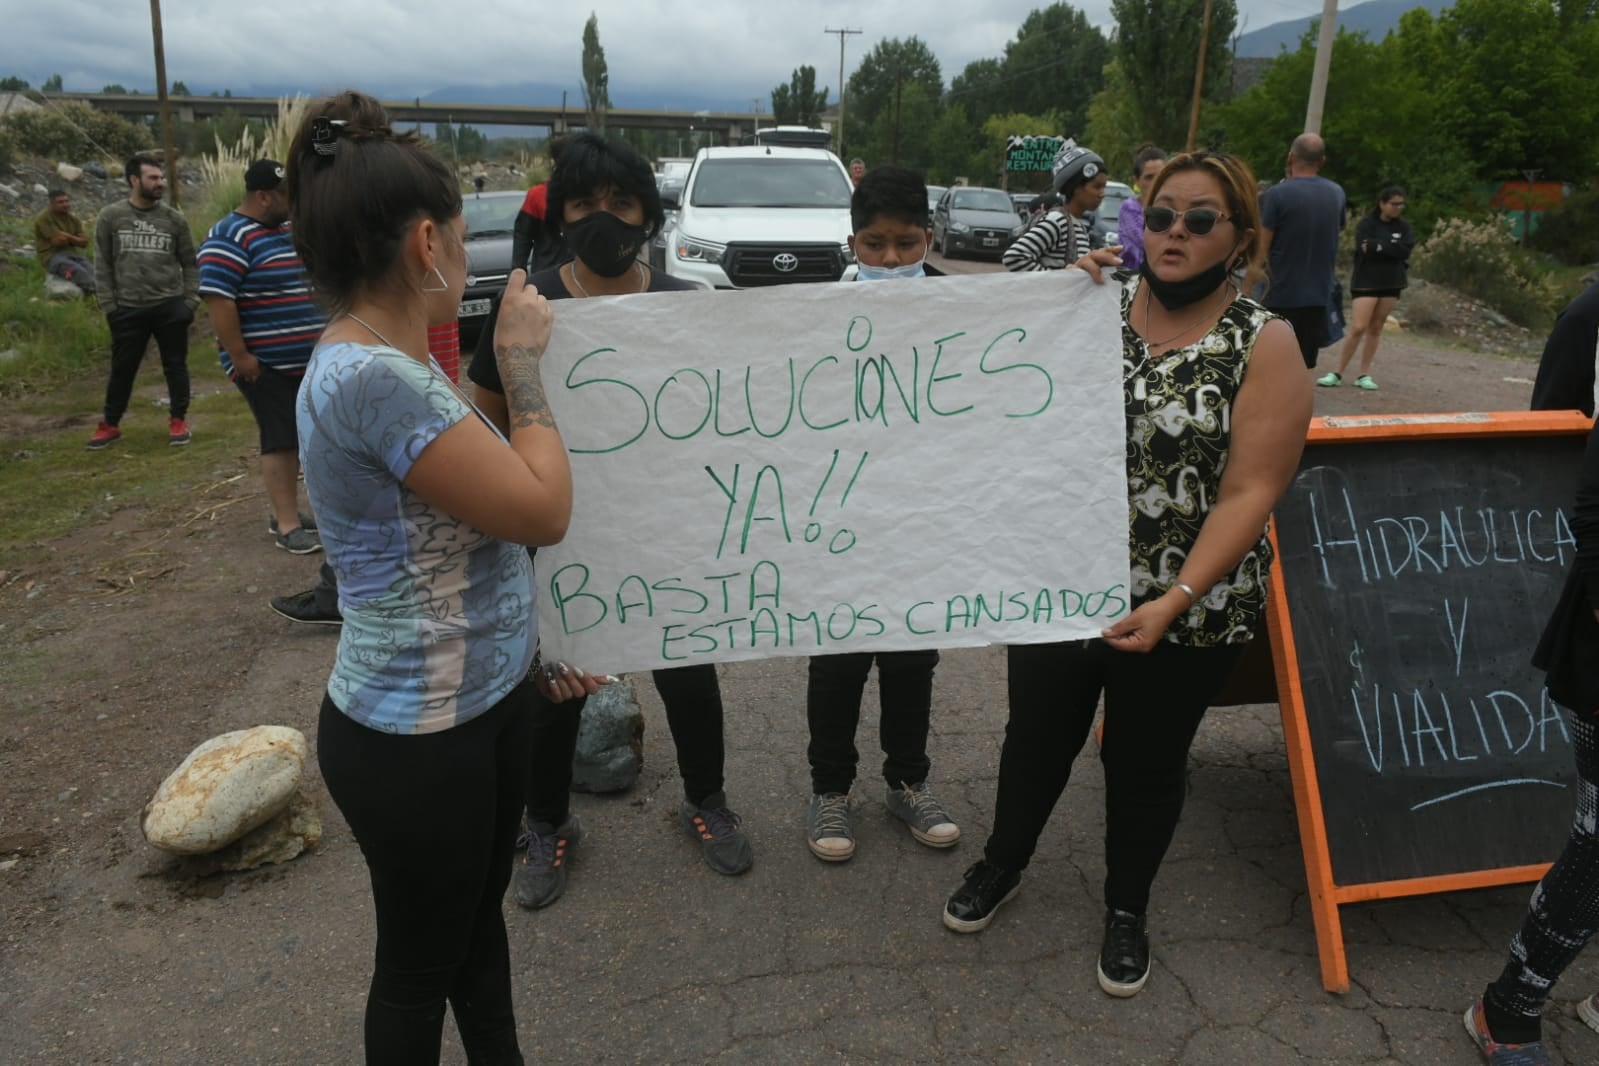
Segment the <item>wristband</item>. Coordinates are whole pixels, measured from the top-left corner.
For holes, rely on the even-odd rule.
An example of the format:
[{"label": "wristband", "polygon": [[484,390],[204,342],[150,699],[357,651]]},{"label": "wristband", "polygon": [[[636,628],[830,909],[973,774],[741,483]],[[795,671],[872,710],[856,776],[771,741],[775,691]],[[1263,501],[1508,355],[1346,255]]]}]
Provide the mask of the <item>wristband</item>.
[{"label": "wristband", "polygon": [[1183,592],[1188,598],[1190,607],[1194,606],[1197,602],[1197,596],[1193,588],[1185,582],[1179,581],[1173,583],[1173,587]]}]

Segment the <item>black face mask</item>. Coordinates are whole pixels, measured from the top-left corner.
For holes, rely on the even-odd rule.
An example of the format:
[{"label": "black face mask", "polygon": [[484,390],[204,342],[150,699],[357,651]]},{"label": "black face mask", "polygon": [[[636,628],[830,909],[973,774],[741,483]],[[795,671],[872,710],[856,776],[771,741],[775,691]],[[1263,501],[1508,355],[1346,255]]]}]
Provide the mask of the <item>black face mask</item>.
[{"label": "black face mask", "polygon": [[614,214],[604,211],[597,211],[564,227],[566,242],[578,259],[595,273],[608,278],[619,277],[632,267],[649,236],[645,226],[626,223]]},{"label": "black face mask", "polygon": [[1229,257],[1192,277],[1176,282],[1163,280],[1154,273],[1147,259],[1141,262],[1139,270],[1141,278],[1149,287],[1154,298],[1170,311],[1181,310],[1213,294],[1229,276],[1228,264],[1231,258]]}]

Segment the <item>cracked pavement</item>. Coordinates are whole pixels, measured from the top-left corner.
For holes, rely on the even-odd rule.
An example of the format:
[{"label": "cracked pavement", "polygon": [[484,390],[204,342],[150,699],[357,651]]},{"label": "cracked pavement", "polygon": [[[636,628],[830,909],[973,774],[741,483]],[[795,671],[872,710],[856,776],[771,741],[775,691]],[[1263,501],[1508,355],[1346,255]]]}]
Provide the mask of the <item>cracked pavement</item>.
[{"label": "cracked pavement", "polygon": [[[1150,921],[1155,966],[1146,990],[1125,1002],[1101,994],[1093,976],[1101,922],[1103,795],[1095,744],[1090,739],[1017,896],[982,935],[957,936],[940,925],[941,902],[979,852],[987,831],[1004,720],[1002,650],[947,652],[935,682],[931,784],[964,829],[959,846],[942,852],[921,846],[883,809],[872,683],[863,715],[856,858],[840,865],[816,861],[802,839],[808,791],[803,659],[722,667],[727,714],[729,795],[755,845],[755,869],[730,879],[709,871],[674,819],[680,789],[660,702],[649,684],[637,686],[646,709],[646,770],[630,793],[574,797],[587,829],[565,897],[539,913],[507,905],[519,1023],[530,1063],[1034,1062],[1160,1064],[1285,1063],[1446,1065],[1479,1062],[1458,1016],[1500,965],[1528,893],[1522,886],[1345,907],[1352,990],[1341,997],[1322,990],[1276,706],[1213,709],[1195,742],[1186,814],[1155,888]],[[97,868],[49,884],[58,920],[49,939],[8,945],[0,1062],[356,1062],[372,932],[364,864],[341,818],[326,804],[324,841],[314,853],[285,866],[221,880],[217,898],[175,882],[143,846],[110,848]],[[1599,987],[1599,958],[1589,952],[1561,983],[1545,1031],[1560,1063],[1599,1062],[1599,1037],[1574,1017],[1570,1002]],[[57,938],[95,945],[84,966],[66,974],[26,963]],[[315,681],[283,679],[264,695],[304,711],[295,723],[312,734]],[[239,691],[211,714],[218,727],[243,725],[264,693]],[[445,1063],[465,1061],[447,1024]]]}]

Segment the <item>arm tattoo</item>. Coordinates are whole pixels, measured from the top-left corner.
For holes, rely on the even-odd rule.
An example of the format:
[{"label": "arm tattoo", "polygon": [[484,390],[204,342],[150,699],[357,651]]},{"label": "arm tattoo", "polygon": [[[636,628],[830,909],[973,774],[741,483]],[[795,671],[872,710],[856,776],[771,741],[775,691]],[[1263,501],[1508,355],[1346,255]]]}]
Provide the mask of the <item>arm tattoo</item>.
[{"label": "arm tattoo", "polygon": [[501,368],[512,430],[537,424],[549,428],[555,428],[555,420],[548,406],[540,374],[536,348],[518,344],[495,346],[496,358]]}]

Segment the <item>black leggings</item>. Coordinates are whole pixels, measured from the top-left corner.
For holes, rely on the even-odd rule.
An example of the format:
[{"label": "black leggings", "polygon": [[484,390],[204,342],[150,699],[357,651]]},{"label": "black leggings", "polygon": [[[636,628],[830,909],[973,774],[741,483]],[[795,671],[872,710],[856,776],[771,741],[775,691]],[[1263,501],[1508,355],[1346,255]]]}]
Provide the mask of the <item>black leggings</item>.
[{"label": "black leggings", "polygon": [[185,419],[190,401],[190,381],[187,363],[189,327],[195,314],[180,297],[161,304],[140,308],[118,308],[108,315],[112,344],[109,375],[103,419],[113,427],[119,424],[128,407],[139,368],[152,335],[156,341],[169,393],[171,418]]},{"label": "black leggings", "polygon": [[376,914],[377,937],[375,966],[365,1013],[365,1047],[368,1064],[438,1064],[446,1000],[452,1008],[469,1063],[475,1066],[521,1066],[512,1006],[508,944],[502,912],[526,784],[535,685],[526,680],[490,710],[458,727],[430,734],[391,734],[369,729],[348,718],[325,696],[318,730],[318,759],[327,787],[358,842],[368,865]]},{"label": "black leggings", "polygon": [[1198,649],[1163,641],[1147,655],[1127,654],[1097,641],[1015,646],[1008,648],[1009,719],[1001,756],[994,825],[984,852],[988,862],[1012,871],[1025,869],[1092,726],[1101,691],[1105,698],[1105,740],[1100,754],[1105,773],[1106,813],[1106,905],[1141,915],[1147,909],[1150,888],[1178,823],[1185,798],[1187,756],[1194,736],[1212,697],[1220,690],[1245,645]]},{"label": "black leggings", "polygon": [[[664,704],[686,798],[696,805],[723,790],[725,757],[723,733],[723,709],[715,665],[697,665],[653,671],[653,680]],[[568,818],[573,764],[582,712],[587,699],[572,699],[556,705],[535,692],[533,703],[530,770],[526,791],[527,822],[554,828]]]},{"label": "black leggings", "polygon": [[810,737],[808,751],[814,793],[848,793],[854,780],[859,756],[854,742],[859,723],[864,687],[875,659],[878,671],[880,696],[879,736],[884,755],[883,776],[890,787],[923,784],[931,768],[927,752],[933,675],[940,658],[936,650],[849,653],[811,657],[808,670],[807,713]]},{"label": "black leggings", "polygon": [[[1501,976],[1488,989],[1487,998],[1502,1011],[1529,1021],[1540,1018],[1555,982],[1593,936],[1599,924],[1599,813],[1599,738],[1593,718],[1569,713],[1566,718],[1573,746],[1578,778],[1575,816],[1568,840],[1558,859],[1534,889],[1524,923],[1511,942],[1510,957]],[[1495,1031],[1496,1038],[1516,1042],[1516,1037]]]}]

